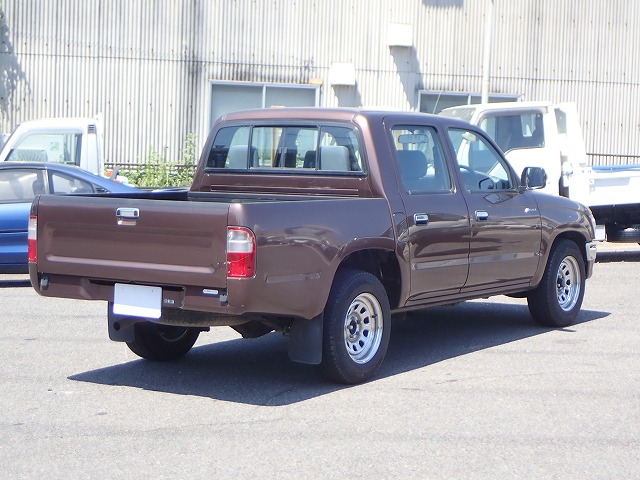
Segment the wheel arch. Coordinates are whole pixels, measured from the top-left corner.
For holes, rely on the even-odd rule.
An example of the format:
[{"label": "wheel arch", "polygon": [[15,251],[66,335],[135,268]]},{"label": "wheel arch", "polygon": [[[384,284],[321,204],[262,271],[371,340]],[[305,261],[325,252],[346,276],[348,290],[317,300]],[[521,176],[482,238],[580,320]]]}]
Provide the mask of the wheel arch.
[{"label": "wheel arch", "polygon": [[[587,239],[583,234],[575,230],[568,230],[559,233],[549,242],[548,246],[543,253],[543,258],[537,273],[530,284],[534,287],[538,285],[541,280],[554,247],[559,241],[564,239],[573,242],[581,253],[586,268],[589,269],[589,264],[587,256],[586,247]],[[587,273],[587,278],[590,278],[590,272]]]},{"label": "wheel arch", "polygon": [[398,306],[400,298],[402,283],[402,279],[400,265],[394,251],[377,248],[370,248],[351,252],[341,261],[336,272],[346,269],[362,270],[372,274],[381,282],[387,294],[392,309]]}]

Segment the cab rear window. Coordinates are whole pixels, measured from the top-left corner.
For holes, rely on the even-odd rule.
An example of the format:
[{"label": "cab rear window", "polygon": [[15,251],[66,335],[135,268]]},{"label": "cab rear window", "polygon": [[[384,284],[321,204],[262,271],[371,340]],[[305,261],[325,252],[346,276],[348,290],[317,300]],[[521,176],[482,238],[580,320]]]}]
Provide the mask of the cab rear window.
[{"label": "cab rear window", "polygon": [[206,168],[229,172],[256,171],[281,172],[346,174],[361,173],[365,170],[357,131],[350,127],[325,125],[323,126],[233,126],[221,128],[217,133],[209,153]]}]

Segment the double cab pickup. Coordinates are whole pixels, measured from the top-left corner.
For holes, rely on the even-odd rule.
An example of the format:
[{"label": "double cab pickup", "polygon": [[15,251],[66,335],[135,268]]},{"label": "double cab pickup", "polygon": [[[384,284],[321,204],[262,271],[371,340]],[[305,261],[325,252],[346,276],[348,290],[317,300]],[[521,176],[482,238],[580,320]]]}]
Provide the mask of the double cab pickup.
[{"label": "double cab pickup", "polygon": [[374,376],[387,352],[393,314],[502,294],[526,298],[532,318],[542,326],[561,327],[571,324],[578,314],[595,260],[594,221],[589,209],[569,199],[534,191],[546,185],[545,171],[531,166],[516,174],[494,142],[480,128],[456,119],[422,114],[354,109],[282,108],[230,113],[220,118],[209,133],[190,190],[82,196],[39,196],[33,202],[29,227],[29,272],[33,287],[43,296],[106,301],[110,339],[125,342],[134,353],[149,360],[172,360],[187,354],[200,334],[214,326],[230,326],[244,337],[256,337],[276,330],[287,335],[290,360],[319,365],[329,379],[345,383],[365,382]]}]

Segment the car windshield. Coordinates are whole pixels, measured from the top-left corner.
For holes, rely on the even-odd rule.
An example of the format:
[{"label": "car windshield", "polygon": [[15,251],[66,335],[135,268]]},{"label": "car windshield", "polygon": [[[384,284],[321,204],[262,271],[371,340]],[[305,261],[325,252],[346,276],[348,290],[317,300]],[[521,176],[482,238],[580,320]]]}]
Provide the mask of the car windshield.
[{"label": "car windshield", "polygon": [[462,107],[452,107],[441,111],[440,114],[442,116],[460,119],[469,123],[475,111],[475,107],[464,106]]}]

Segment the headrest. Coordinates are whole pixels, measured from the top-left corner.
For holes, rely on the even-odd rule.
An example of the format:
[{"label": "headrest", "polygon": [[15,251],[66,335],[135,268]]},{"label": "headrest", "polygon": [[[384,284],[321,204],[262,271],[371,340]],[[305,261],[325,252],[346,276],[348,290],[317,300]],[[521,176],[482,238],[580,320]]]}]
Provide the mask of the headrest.
[{"label": "headrest", "polygon": [[427,170],[428,162],[424,153],[418,150],[398,150],[397,154],[401,172],[403,179],[408,180],[414,180],[425,176]]}]

